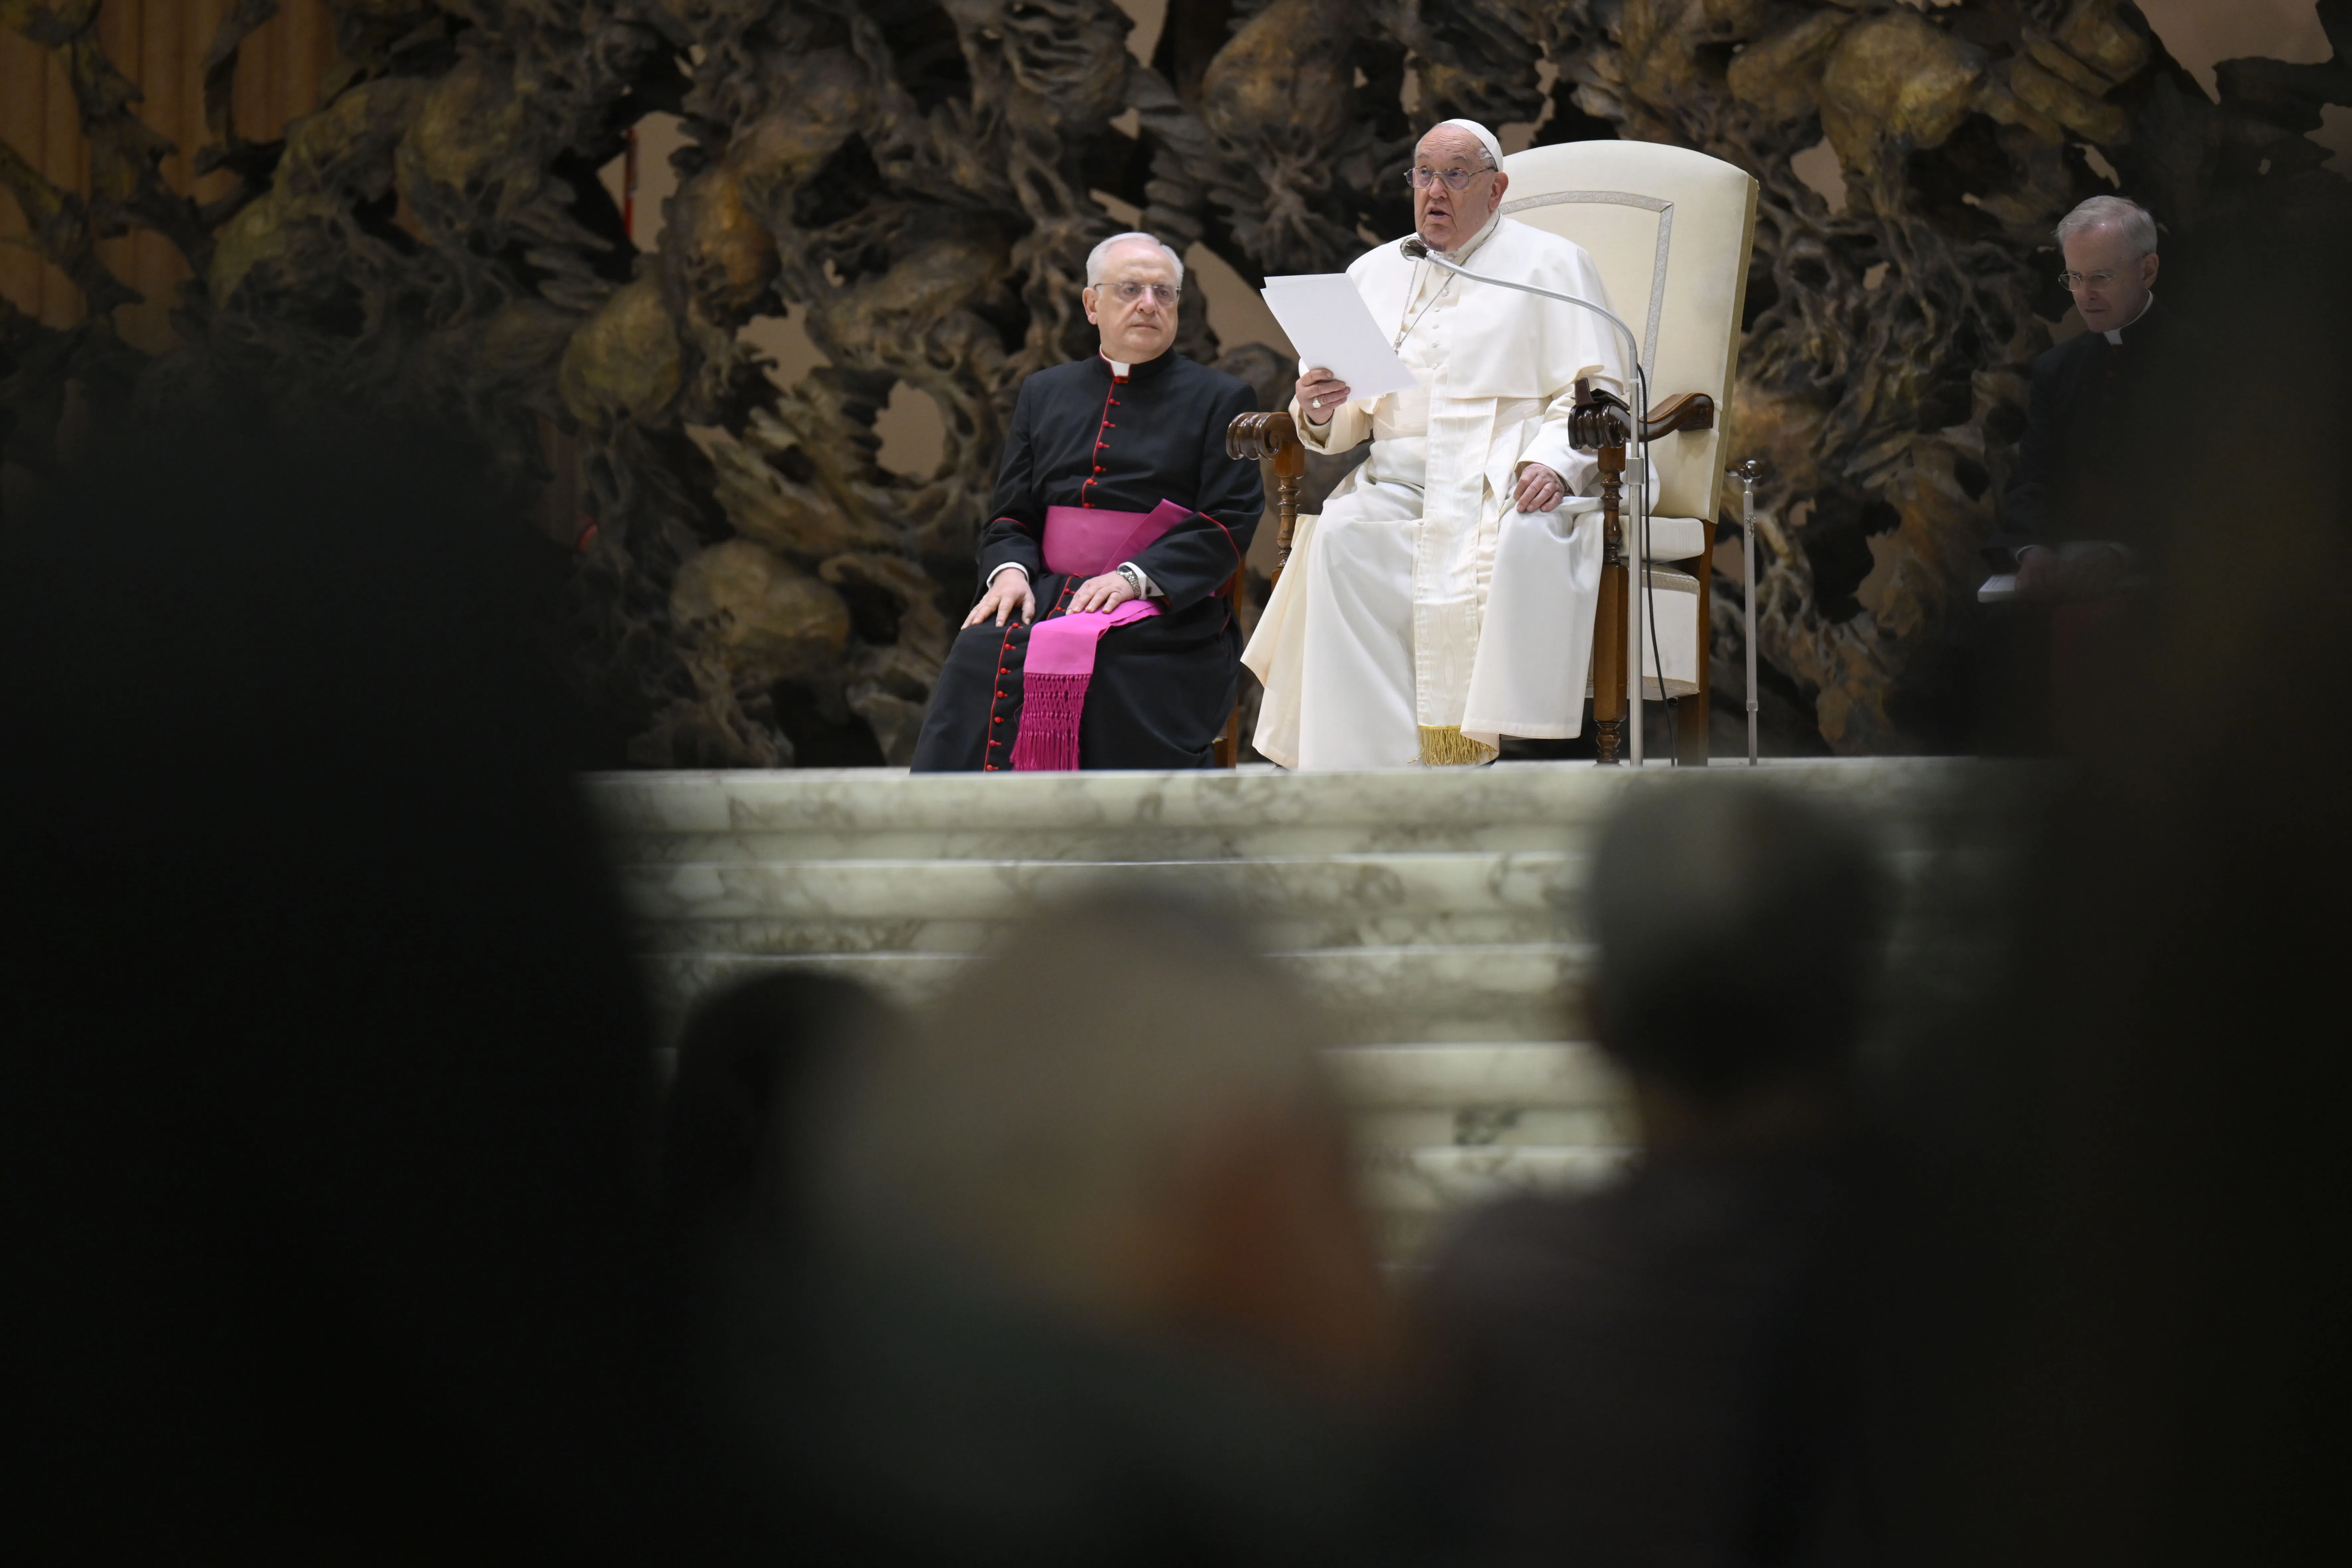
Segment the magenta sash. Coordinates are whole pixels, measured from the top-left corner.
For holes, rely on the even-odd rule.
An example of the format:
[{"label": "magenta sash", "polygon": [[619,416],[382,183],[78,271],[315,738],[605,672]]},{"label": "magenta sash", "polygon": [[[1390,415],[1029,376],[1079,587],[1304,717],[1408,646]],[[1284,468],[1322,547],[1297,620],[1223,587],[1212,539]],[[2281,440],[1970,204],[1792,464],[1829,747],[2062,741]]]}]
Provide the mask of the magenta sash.
[{"label": "magenta sash", "polygon": [[[1040,621],[1031,627],[1024,667],[1024,700],[1012,763],[1013,771],[1066,771],[1078,769],[1080,721],[1100,638],[1110,629],[1160,615],[1160,605],[1141,598],[1128,600],[1110,611],[1065,615]],[[1165,500],[1149,514],[1060,506],[1048,508],[1043,544],[1046,566],[1056,574],[1088,578],[1109,573],[1193,513]]]},{"label": "magenta sash", "polygon": [[1191,510],[1164,500],[1150,514],[1055,505],[1047,509],[1043,543],[1046,567],[1052,572],[1089,578],[1111,572],[1194,513]]}]

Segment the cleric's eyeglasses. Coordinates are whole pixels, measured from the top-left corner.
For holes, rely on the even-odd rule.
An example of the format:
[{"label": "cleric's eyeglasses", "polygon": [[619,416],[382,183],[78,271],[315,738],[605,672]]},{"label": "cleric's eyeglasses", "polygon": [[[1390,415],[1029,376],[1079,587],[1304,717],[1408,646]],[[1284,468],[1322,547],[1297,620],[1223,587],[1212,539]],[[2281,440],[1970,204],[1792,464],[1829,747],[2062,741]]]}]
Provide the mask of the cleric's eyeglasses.
[{"label": "cleric's eyeglasses", "polygon": [[1468,169],[1454,167],[1440,171],[1423,167],[1415,167],[1406,171],[1404,177],[1409,185],[1417,190],[1425,188],[1441,179],[1449,189],[1457,193],[1465,189],[1471,180],[1483,174],[1496,172],[1492,168]]},{"label": "cleric's eyeglasses", "polygon": [[1148,292],[1163,308],[1173,308],[1180,296],[1180,289],[1177,285],[1135,281],[1102,284],[1101,288],[1124,303],[1132,304],[1137,302]]},{"label": "cleric's eyeglasses", "polygon": [[2060,273],[2058,279],[2062,287],[2070,292],[2081,292],[2086,289],[2103,293],[2115,283],[2120,274],[2111,270],[2103,270],[2085,273],[2069,270]]}]

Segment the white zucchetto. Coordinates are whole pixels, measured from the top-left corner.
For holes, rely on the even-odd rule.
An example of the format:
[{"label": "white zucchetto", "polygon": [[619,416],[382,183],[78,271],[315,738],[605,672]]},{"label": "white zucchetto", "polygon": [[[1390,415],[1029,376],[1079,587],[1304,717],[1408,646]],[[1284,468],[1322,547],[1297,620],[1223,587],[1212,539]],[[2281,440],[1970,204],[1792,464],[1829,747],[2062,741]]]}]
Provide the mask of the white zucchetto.
[{"label": "white zucchetto", "polygon": [[1439,121],[1441,126],[1455,128],[1469,132],[1484,146],[1496,168],[1500,167],[1504,157],[1497,137],[1484,125],[1471,120],[1455,118]]}]

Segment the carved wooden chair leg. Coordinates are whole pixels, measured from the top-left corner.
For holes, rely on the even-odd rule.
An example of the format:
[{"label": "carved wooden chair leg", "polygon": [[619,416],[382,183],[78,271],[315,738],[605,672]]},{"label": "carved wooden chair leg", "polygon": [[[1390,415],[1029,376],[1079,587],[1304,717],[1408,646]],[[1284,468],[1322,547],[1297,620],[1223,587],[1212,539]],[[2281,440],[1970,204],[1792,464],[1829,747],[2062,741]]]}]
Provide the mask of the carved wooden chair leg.
[{"label": "carved wooden chair leg", "polygon": [[[1306,453],[1287,412],[1241,414],[1229,426],[1226,443],[1229,457],[1236,460],[1261,461],[1271,458],[1276,479],[1277,557],[1270,581],[1277,585],[1290,554],[1297,513],[1298,485],[1306,468]],[[1236,767],[1241,751],[1238,697],[1224,737],[1215,743],[1216,763],[1222,767]],[[1237,613],[1246,582],[1245,564],[1233,577],[1232,590]]]},{"label": "carved wooden chair leg", "polygon": [[1628,613],[1628,542],[1622,506],[1627,447],[1635,432],[1631,408],[1621,397],[1581,378],[1577,383],[1569,424],[1570,440],[1576,449],[1595,454],[1601,484],[1604,554],[1591,660],[1595,739],[1600,765],[1619,763],[1627,708]]}]

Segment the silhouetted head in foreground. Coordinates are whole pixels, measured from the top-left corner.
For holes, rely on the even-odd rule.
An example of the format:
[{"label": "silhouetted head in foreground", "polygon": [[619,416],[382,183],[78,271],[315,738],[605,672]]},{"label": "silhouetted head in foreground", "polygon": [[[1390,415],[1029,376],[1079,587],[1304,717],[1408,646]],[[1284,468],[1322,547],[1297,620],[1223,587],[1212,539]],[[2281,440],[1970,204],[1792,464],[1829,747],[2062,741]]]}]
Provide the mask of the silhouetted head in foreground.
[{"label": "silhouetted head in foreground", "polygon": [[801,1541],[826,1537],[844,1561],[971,1564],[1166,1561],[1286,1565],[1386,1561],[1396,1531],[1351,1401],[1385,1369],[1386,1301],[1353,1187],[1342,1119],[1318,1070],[1325,1024],[1284,974],[1216,915],[1123,896],[1091,899],[1023,926],[971,966],[911,1033],[860,1049],[808,1104],[809,1228],[801,1267],[746,1281],[727,1382],[738,1424],[774,1491],[792,1489],[785,1523]]},{"label": "silhouetted head in foreground", "polygon": [[1600,1045],[1633,1079],[1648,1142],[1770,1139],[1817,1122],[1844,1089],[1884,936],[1889,893],[1864,835],[1822,806],[1790,793],[1742,781],[1702,780],[1637,792],[1601,833],[1590,898],[1600,952],[1591,1006]]},{"label": "silhouetted head in foreground", "polygon": [[1645,1154],[1609,1182],[1580,1194],[1512,1193],[1463,1216],[1436,1251],[1423,1292],[1434,1423],[1447,1438],[1469,1527],[1490,1532],[1495,1562],[1759,1564],[1829,1561],[1838,1482],[1851,1439],[1849,1168],[1854,1154],[1847,1089],[1885,915],[1885,892],[1865,838],[1810,799],[1742,778],[1637,781],[1599,838],[1589,896],[1600,957],[1589,1003],[1599,1045],[1631,1077]]},{"label": "silhouetted head in foreground", "polygon": [[[826,1219],[863,1244],[929,1256],[1114,1336],[1170,1342],[1213,1342],[1313,1382],[1360,1383],[1378,1342],[1381,1287],[1349,1170],[1345,1125],[1316,1060],[1328,1027],[1292,983],[1221,918],[1195,906],[1105,895],[1037,920],[974,967],[919,1039],[899,1051],[874,1053],[850,1082],[823,1163]],[[1037,976],[1070,977],[1041,997]]]},{"label": "silhouetted head in foreground", "polygon": [[663,1120],[659,1184],[664,1226],[675,1244],[695,1247],[712,1226],[756,1226],[778,1242],[791,1239],[807,1201],[803,1131],[810,1097],[820,1094],[854,1051],[891,1037],[902,1023],[895,1010],[852,979],[787,970],[760,973],[720,989],[701,1002],[687,1021]]}]

